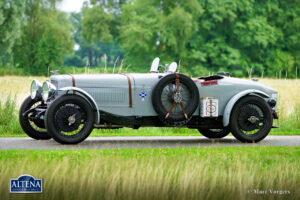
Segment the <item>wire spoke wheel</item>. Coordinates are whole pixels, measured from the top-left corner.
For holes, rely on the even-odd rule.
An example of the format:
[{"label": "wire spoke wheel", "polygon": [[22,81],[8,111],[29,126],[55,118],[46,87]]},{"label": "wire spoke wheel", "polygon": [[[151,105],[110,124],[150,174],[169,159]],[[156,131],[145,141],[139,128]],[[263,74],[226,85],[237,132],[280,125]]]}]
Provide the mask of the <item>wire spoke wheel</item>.
[{"label": "wire spoke wheel", "polygon": [[256,96],[246,96],[237,102],[232,110],[230,120],[230,128],[233,134],[239,141],[244,142],[257,142],[261,140],[267,136],[271,129],[273,121],[273,119],[270,107],[264,99]]},{"label": "wire spoke wheel", "polygon": [[153,107],[158,114],[159,119],[165,124],[171,126],[182,126],[188,123],[199,104],[199,92],[197,87],[195,83],[188,77],[182,74],[175,73],[167,75],[160,80],[155,87],[153,91],[152,98]]},{"label": "wire spoke wheel", "polygon": [[66,136],[75,136],[76,134],[80,134],[80,131],[84,129],[87,124],[86,117],[87,113],[79,106],[81,105],[71,104],[65,104],[57,108],[55,116],[55,126],[59,133],[60,134]]},{"label": "wire spoke wheel", "polygon": [[22,104],[20,109],[19,112],[19,121],[22,128],[25,133],[30,137],[36,139],[41,139],[46,140],[51,138],[51,137],[48,133],[45,127],[44,121],[41,117],[46,113],[39,111],[38,110],[38,109],[42,110],[41,108],[45,109],[46,105],[47,104],[44,104],[40,101],[34,100],[33,101],[29,95]]},{"label": "wire spoke wheel", "polygon": [[46,113],[46,126],[49,133],[57,142],[64,144],[75,144],[80,142],[84,140],[91,132],[93,130],[95,118],[93,110],[90,104],[82,97],[75,95],[70,95],[61,96],[51,103]]}]

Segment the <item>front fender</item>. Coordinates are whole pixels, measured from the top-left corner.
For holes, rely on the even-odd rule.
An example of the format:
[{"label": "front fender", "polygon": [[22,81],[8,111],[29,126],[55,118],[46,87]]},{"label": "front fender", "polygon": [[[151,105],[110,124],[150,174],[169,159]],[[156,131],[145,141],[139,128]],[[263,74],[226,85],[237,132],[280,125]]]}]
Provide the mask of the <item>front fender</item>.
[{"label": "front fender", "polygon": [[250,89],[239,92],[230,99],[225,108],[223,115],[223,126],[226,127],[229,125],[230,119],[231,109],[232,111],[233,107],[238,100],[244,96],[251,94],[260,96],[261,97],[265,98],[269,98],[269,95],[261,91],[253,89]]},{"label": "front fender", "polygon": [[[70,91],[75,91],[79,93],[85,97],[96,111],[96,124],[99,124],[100,122],[100,112],[98,108],[98,106],[96,102],[92,96],[85,91],[79,88],[75,87],[62,87],[64,88],[60,88],[59,91],[66,91],[67,94]],[[75,92],[74,95],[76,95]]]}]

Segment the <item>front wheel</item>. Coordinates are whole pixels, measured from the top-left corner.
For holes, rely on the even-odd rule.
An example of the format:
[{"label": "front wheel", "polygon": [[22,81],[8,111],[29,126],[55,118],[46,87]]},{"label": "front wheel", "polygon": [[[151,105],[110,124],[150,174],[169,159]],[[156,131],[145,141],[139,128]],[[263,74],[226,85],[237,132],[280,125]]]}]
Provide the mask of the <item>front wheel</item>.
[{"label": "front wheel", "polygon": [[93,129],[94,122],[95,120],[92,107],[90,105],[85,99],[79,96],[75,95],[63,95],[51,103],[46,113],[46,117],[45,124],[49,134],[53,137],[53,139],[62,144],[76,144],[81,142],[88,137]]},{"label": "front wheel", "polygon": [[228,135],[230,132],[229,128],[217,129],[207,129],[199,128],[198,131],[204,136],[208,138],[214,139],[217,138],[222,138]]},{"label": "front wheel", "polygon": [[30,96],[25,99],[25,100],[22,104],[20,109],[19,112],[19,122],[24,132],[30,137],[34,139],[41,140],[46,140],[51,139],[51,137],[47,132],[45,128],[44,122],[45,121],[35,116],[39,114],[38,113],[36,109],[40,106],[42,106],[42,101],[32,100]]},{"label": "front wheel", "polygon": [[270,107],[265,100],[259,97],[255,96],[248,96],[238,101],[232,110],[232,113],[230,119],[230,126],[232,133],[239,141],[244,142],[259,142],[267,136],[271,129],[273,121],[272,113]]}]

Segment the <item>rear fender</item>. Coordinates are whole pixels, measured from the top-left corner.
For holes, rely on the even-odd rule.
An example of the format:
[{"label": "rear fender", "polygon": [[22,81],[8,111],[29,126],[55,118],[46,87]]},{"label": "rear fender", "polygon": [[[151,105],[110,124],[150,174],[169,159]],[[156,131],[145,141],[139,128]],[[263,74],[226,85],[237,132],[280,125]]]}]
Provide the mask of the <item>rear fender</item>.
[{"label": "rear fender", "polygon": [[249,90],[245,90],[238,93],[230,99],[225,108],[223,116],[223,126],[226,127],[228,126],[230,121],[230,117],[231,111],[238,100],[247,95],[255,95],[264,98],[269,98],[269,95],[261,91],[253,89],[247,89]]},{"label": "rear fender", "polygon": [[76,91],[76,93],[74,93],[75,96],[77,92],[78,93],[82,95],[86,98],[93,108],[95,111],[96,109],[96,124],[99,124],[100,122],[100,112],[98,108],[98,106],[96,102],[92,96],[85,91],[79,88],[75,87],[62,87],[64,88],[60,88],[59,91],[65,91],[67,93],[70,91]]}]

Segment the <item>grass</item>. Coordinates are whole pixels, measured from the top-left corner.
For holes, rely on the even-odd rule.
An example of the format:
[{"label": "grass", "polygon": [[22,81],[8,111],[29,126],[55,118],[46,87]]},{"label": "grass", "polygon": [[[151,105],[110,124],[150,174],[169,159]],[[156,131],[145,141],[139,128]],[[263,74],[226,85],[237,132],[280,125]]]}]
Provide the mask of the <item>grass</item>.
[{"label": "grass", "polygon": [[19,124],[18,117],[18,113],[16,109],[16,98],[11,98],[11,96],[8,96],[6,100],[2,103],[0,100],[0,135],[13,135],[11,134],[20,135],[24,135],[24,133],[21,128]]},{"label": "grass", "polygon": [[[19,125],[17,116],[20,105],[29,94],[29,90],[32,79],[37,79],[41,82],[45,81],[48,77],[4,76],[0,78],[0,102],[3,102],[0,105],[0,136],[26,136],[21,129]],[[279,102],[278,107],[280,120],[274,120],[276,125],[281,127],[278,129],[273,129],[270,134],[275,135],[300,135],[300,86],[300,80],[270,79],[262,79],[260,82],[278,90],[279,94]],[[173,136],[180,135],[193,135],[198,136],[199,134],[197,130],[182,128],[143,128],[136,130],[126,128],[115,130],[99,130],[95,129],[90,136],[165,136],[169,135]],[[15,95],[15,99],[10,97]]]},{"label": "grass", "polygon": [[[147,149],[97,150],[55,150],[51,151],[41,150],[30,150],[26,151],[16,150],[0,151],[0,186],[1,199],[111,199],[245,199],[300,199],[299,187],[300,181],[300,167],[299,163],[300,147],[222,147],[220,148],[189,148],[167,149]],[[16,178],[22,174],[29,174],[43,179],[44,187],[42,194],[9,194],[9,178]],[[269,194],[263,195],[251,193],[254,189],[261,190],[267,190]],[[279,195],[271,194],[269,190],[273,191],[289,191]]]},{"label": "grass", "polygon": [[49,78],[45,77],[22,76],[5,76],[1,77],[0,75],[0,101],[2,101],[2,102],[6,100],[8,96],[16,96],[16,107],[19,108],[24,100],[24,99],[30,95],[30,86],[33,79],[36,79],[42,83]]},{"label": "grass", "polygon": [[275,129],[271,132],[275,133],[280,132],[284,132],[300,134],[300,89],[299,84],[300,86],[300,80],[290,79],[262,79],[260,82],[273,88],[277,90],[279,95],[278,98],[278,104],[279,120],[275,120],[275,125],[280,126],[280,129]]},{"label": "grass", "polygon": [[[84,66],[86,67],[66,66],[51,66],[48,70],[48,72],[46,72],[42,69],[38,72],[35,73],[47,75],[46,74],[50,73],[48,74],[51,75],[51,71],[57,71],[61,74],[80,74],[87,73],[91,74],[106,73],[131,73],[135,72],[142,73],[148,72],[146,68],[144,69],[135,67],[129,64],[129,65],[124,64],[124,60],[119,60],[119,58],[118,58],[113,62],[107,63],[103,66],[91,67]],[[11,66],[0,66],[0,76],[27,76],[31,75],[30,71],[26,70],[27,69]]]}]

